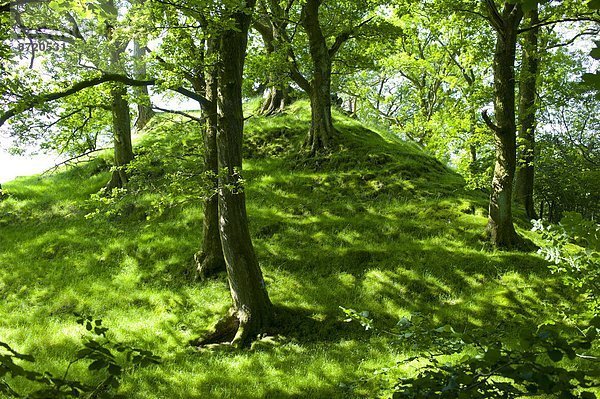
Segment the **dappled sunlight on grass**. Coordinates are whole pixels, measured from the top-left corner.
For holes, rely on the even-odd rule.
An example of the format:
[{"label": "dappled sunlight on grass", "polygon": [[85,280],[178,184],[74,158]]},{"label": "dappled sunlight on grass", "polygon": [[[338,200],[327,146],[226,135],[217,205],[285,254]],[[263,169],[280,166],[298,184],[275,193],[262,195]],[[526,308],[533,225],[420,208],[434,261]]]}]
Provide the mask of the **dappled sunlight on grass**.
[{"label": "dappled sunlight on grass", "polygon": [[[418,312],[440,324],[450,323],[458,329],[499,328],[510,336],[522,322],[536,324],[555,314],[558,305],[576,300],[559,286],[540,257],[527,253],[490,251],[482,240],[487,200],[483,194],[464,190],[461,178],[411,144],[365,128],[356,121],[336,113],[336,126],[343,138],[338,152],[309,161],[299,152],[310,117],[305,103],[299,102],[281,116],[248,119],[245,174],[251,232],[272,301],[280,315],[279,336],[272,342],[259,340],[251,349],[239,351],[220,350],[195,352],[186,343],[210,327],[228,308],[230,299],[223,273],[218,279],[200,282],[193,279],[193,255],[200,245],[201,209],[195,204],[173,208],[156,217],[85,217],[91,210],[87,199],[104,185],[109,175],[93,163],[42,178],[19,179],[4,186],[11,197],[0,204],[0,313],[0,338],[22,351],[36,354],[40,366],[59,374],[72,358],[84,329],[74,323],[73,311],[102,318],[112,337],[150,349],[163,358],[163,364],[125,376],[124,396],[134,398],[282,398],[303,397],[320,398],[373,397],[378,379],[359,380],[410,355],[410,349],[344,321],[338,306],[369,311],[377,324],[389,329],[403,316]],[[83,363],[73,366],[73,377],[90,378]],[[168,140],[168,136],[147,137],[148,144]],[[405,373],[409,366],[401,365],[396,372]]]}]

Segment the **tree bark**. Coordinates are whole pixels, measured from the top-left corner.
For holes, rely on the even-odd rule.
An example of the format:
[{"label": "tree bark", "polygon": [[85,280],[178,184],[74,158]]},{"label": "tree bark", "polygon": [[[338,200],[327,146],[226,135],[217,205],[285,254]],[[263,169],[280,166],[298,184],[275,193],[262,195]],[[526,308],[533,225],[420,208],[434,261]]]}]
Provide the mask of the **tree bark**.
[{"label": "tree bark", "polygon": [[[219,65],[217,99],[217,137],[219,176],[219,184],[218,197],[220,234],[233,304],[228,320],[234,320],[224,325],[232,327],[236,330],[231,343],[237,346],[243,345],[260,333],[271,323],[273,316],[272,306],[254,250],[248,226],[245,201],[245,194],[241,179],[242,165],[242,142],[244,121],[242,107],[242,81],[248,30],[251,17],[248,13],[238,11],[232,16],[236,29],[224,30],[219,39]],[[246,2],[247,9],[254,9],[255,0],[250,0]]]},{"label": "tree bark", "polygon": [[301,22],[308,37],[313,73],[313,77],[311,81],[309,94],[311,105],[311,125],[306,142],[306,146],[314,156],[319,151],[330,149],[334,140],[335,130],[333,124],[331,109],[331,89],[332,55],[320,26],[319,15],[320,0],[307,0],[302,10]]},{"label": "tree bark", "polygon": [[[283,112],[287,102],[287,95],[288,91],[280,88],[276,85],[270,84],[267,90],[267,94],[263,102],[260,112],[263,116],[268,116],[276,114]],[[273,78],[270,78],[271,82],[273,82]]]},{"label": "tree bark", "polygon": [[[289,91],[288,82],[284,83],[282,77],[277,75],[271,71],[266,87],[264,100],[260,110],[260,114],[267,116],[283,112],[287,102],[287,98]],[[265,48],[268,56],[272,55],[281,41],[280,32],[283,32],[287,26],[287,21],[282,20],[262,22],[258,20],[254,22],[254,26],[261,36],[265,45]]]},{"label": "tree bark", "polygon": [[[138,116],[135,125],[136,130],[139,131],[145,127],[146,125],[155,114],[151,106],[150,101],[149,91],[147,86],[142,86],[135,89],[140,99],[137,105]],[[146,50],[140,44],[138,40],[134,40],[134,59],[136,63],[144,57]],[[135,72],[135,78],[142,80],[147,78],[146,63],[142,62],[136,65]]]},{"label": "tree bark", "polygon": [[[519,124],[518,141],[520,148],[515,181],[515,201],[524,207],[528,219],[537,219],[533,201],[534,187],[535,136],[536,108],[536,93],[538,72],[539,68],[538,41],[539,28],[533,28],[526,32],[523,48],[523,54],[519,90],[520,99],[519,104]],[[536,3],[535,8],[525,14],[531,27],[539,23],[538,8]]]},{"label": "tree bark", "polygon": [[116,82],[114,86],[110,91],[114,150],[114,170],[112,173],[111,179],[107,185],[107,189],[120,188],[124,187],[128,181],[128,174],[126,168],[134,158],[131,135],[131,119],[129,111],[129,104],[126,99],[127,91],[124,85]]},{"label": "tree bark", "polygon": [[509,248],[520,246],[521,240],[514,229],[512,214],[512,197],[513,183],[516,165],[516,133],[515,110],[515,75],[514,68],[518,27],[523,15],[520,5],[506,3],[501,15],[496,8],[493,1],[486,1],[491,19],[495,29],[497,37],[493,64],[495,97],[494,102],[495,115],[497,122],[497,126],[484,114],[485,121],[492,129],[494,133],[496,152],[495,164],[489,208],[489,216],[487,230],[493,244],[498,247]]},{"label": "tree bark", "polygon": [[[205,278],[226,270],[226,266],[220,237],[218,207],[218,172],[219,174],[217,139],[217,126],[218,122],[217,107],[217,78],[215,68],[210,67],[205,75],[203,85],[205,89],[205,97],[210,103],[203,108],[205,123],[203,138],[205,150],[204,155],[204,171],[209,173],[211,181],[210,195],[204,199],[202,243],[200,252],[195,257],[198,274],[200,278]],[[214,39],[210,39],[207,46],[209,54],[214,51]]]}]

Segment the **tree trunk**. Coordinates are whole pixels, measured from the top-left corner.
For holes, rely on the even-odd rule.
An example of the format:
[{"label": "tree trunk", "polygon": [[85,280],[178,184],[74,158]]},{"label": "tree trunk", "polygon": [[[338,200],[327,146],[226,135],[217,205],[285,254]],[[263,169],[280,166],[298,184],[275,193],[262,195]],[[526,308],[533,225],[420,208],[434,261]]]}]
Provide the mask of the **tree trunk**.
[{"label": "tree trunk", "polygon": [[[217,76],[213,67],[206,73],[204,81],[206,99],[210,101],[210,105],[203,108],[203,113],[205,121],[205,125],[203,138],[205,150],[204,157],[204,171],[210,173],[212,181],[211,194],[204,199],[202,244],[201,250],[195,257],[199,278],[206,278],[226,269],[219,229],[218,202],[218,172],[217,125],[218,121],[217,110]],[[210,52],[214,51],[214,40],[210,40],[208,46]]]},{"label": "tree trunk", "polygon": [[[519,106],[519,128],[518,141],[520,148],[520,152],[515,181],[515,201],[525,208],[526,214],[529,219],[537,219],[533,203],[534,180],[535,140],[536,92],[539,60],[538,53],[538,27],[527,31],[525,38],[519,88],[520,99]],[[529,21],[529,25],[533,26],[539,23],[538,9],[537,4],[533,10],[527,12],[526,16]]]},{"label": "tree trunk", "polygon": [[134,158],[132,146],[131,131],[131,119],[129,111],[129,104],[126,98],[127,92],[125,87],[121,84],[117,84],[110,90],[111,102],[111,107],[113,130],[114,154],[114,165],[115,169],[112,173],[111,179],[107,185],[107,189],[120,188],[124,187],[128,181],[128,176],[126,168]]},{"label": "tree trunk", "polygon": [[[272,306],[254,250],[249,231],[246,210],[244,188],[241,181],[242,161],[243,114],[242,107],[242,81],[248,30],[251,16],[243,12],[236,12],[232,17],[237,28],[224,31],[219,39],[219,66],[217,100],[218,125],[217,130],[218,162],[220,171],[218,197],[220,232],[233,304],[228,322],[219,323],[218,328],[225,326],[236,330],[231,343],[237,346],[243,345],[260,333],[271,323],[273,316]],[[253,9],[256,1],[250,0],[246,2],[247,8]]]},{"label": "tree trunk", "polygon": [[[148,86],[142,86],[135,89],[139,98],[137,106],[138,114],[135,124],[136,131],[142,130],[155,114],[151,106]],[[135,69],[135,78],[142,80],[147,78],[146,66],[145,61],[139,63],[139,60],[143,60],[146,52],[145,48],[141,47],[139,41],[134,40],[134,61],[137,63]]]},{"label": "tree trunk", "polygon": [[313,71],[313,78],[310,84],[310,98],[312,115],[311,120],[311,125],[306,143],[312,155],[320,151],[331,148],[334,138],[335,130],[333,124],[331,109],[331,84],[332,62],[331,55],[321,28],[319,20],[319,7],[322,1],[316,0],[307,0],[302,10],[302,24],[308,37]]},{"label": "tree trunk", "polygon": [[[495,97],[494,104],[497,126],[486,117],[486,122],[491,126],[494,133],[496,152],[495,164],[489,208],[489,216],[487,229],[492,243],[498,247],[511,248],[521,244],[521,240],[514,228],[512,216],[512,188],[516,165],[516,134],[515,111],[515,75],[514,68],[518,27],[522,17],[521,6],[507,3],[504,7],[501,17],[497,10],[490,10],[491,18],[496,18],[497,38],[493,64]],[[489,8],[494,2],[486,2]]]},{"label": "tree trunk", "polygon": [[287,90],[282,89],[274,85],[270,85],[267,90],[267,94],[264,99],[263,104],[260,111],[260,114],[267,116],[283,112],[287,101]]}]

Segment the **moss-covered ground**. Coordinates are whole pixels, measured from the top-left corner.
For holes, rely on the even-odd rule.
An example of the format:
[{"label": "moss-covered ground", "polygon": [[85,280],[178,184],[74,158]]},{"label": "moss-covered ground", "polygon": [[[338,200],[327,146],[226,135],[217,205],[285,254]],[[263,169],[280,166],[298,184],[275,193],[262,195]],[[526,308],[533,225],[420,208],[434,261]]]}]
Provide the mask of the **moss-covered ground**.
[{"label": "moss-covered ground", "polygon": [[[328,398],[378,397],[396,376],[415,372],[407,366],[400,366],[387,377],[372,378],[376,370],[390,366],[412,354],[411,348],[391,341],[389,337],[344,322],[340,306],[368,312],[381,327],[393,326],[401,317],[417,311],[437,324],[450,324],[461,330],[482,329],[510,337],[524,324],[534,325],[558,317],[557,310],[573,299],[549,271],[546,262],[534,253],[494,251],[482,240],[486,221],[486,194],[466,190],[461,177],[413,145],[336,113],[339,146],[331,155],[307,160],[300,148],[309,123],[308,106],[300,101],[280,117],[253,117],[247,121],[245,174],[250,228],[271,298],[281,316],[280,335],[259,341],[246,350],[194,350],[187,343],[210,327],[228,308],[230,300],[225,276],[202,282],[193,279],[193,254],[199,249],[201,226],[200,201],[173,208],[150,220],[134,216],[85,218],[90,211],[89,197],[106,183],[109,174],[95,161],[46,176],[21,178],[3,186],[11,196],[0,204],[0,340],[36,357],[35,368],[61,375],[81,343],[85,329],[75,323],[74,311],[102,318],[111,338],[150,349],[162,358],[162,364],[130,372],[125,377],[120,391],[128,398]],[[73,365],[71,379],[93,380],[84,363]],[[520,233],[528,235],[526,224],[521,223]],[[156,143],[169,137],[154,137]]]}]

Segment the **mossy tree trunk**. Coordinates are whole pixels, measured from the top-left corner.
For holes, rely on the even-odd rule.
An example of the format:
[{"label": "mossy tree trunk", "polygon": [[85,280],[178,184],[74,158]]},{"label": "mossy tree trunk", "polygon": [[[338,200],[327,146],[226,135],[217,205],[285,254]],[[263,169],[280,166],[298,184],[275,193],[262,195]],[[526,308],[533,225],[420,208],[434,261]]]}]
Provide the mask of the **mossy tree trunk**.
[{"label": "mossy tree trunk", "polygon": [[[206,278],[226,270],[224,255],[220,237],[218,207],[218,173],[219,169],[218,160],[217,135],[218,116],[217,111],[217,83],[216,68],[208,67],[199,89],[203,87],[205,96],[208,102],[203,108],[203,116],[205,123],[203,134],[203,140],[205,149],[203,170],[209,174],[211,181],[210,193],[203,201],[203,225],[201,251],[195,257],[198,275],[202,278]],[[207,52],[212,56],[216,42],[212,39],[207,41]]]},{"label": "mossy tree trunk", "polygon": [[[287,103],[288,93],[288,89],[283,89],[274,84],[270,84],[267,90],[267,94],[264,99],[263,103],[261,107],[260,114],[267,116],[278,114],[283,112]],[[273,81],[273,78],[270,79]]]},{"label": "mossy tree trunk", "polygon": [[[248,226],[244,191],[242,184],[242,142],[244,121],[242,107],[242,83],[248,30],[251,17],[248,13],[237,11],[231,17],[236,29],[225,30],[219,37],[219,51],[217,97],[217,139],[219,174],[218,205],[220,234],[233,304],[228,318],[217,325],[216,329],[231,329],[234,333],[231,342],[235,345],[243,345],[260,333],[273,321],[273,311],[259,264],[255,254]],[[246,2],[247,9],[254,9],[255,0],[250,0]]]},{"label": "mossy tree trunk", "polygon": [[110,91],[112,120],[114,151],[114,170],[112,173],[111,179],[107,185],[107,189],[120,188],[124,187],[129,182],[128,174],[126,168],[134,158],[132,146],[131,129],[131,119],[130,115],[129,104],[126,98],[127,92],[125,86],[116,82]]},{"label": "mossy tree trunk", "polygon": [[[520,77],[519,93],[520,97],[519,106],[519,122],[518,143],[520,148],[515,180],[515,201],[524,207],[528,219],[536,219],[537,217],[534,206],[534,182],[535,140],[536,108],[536,93],[539,64],[538,34],[539,28],[533,28],[528,30],[524,38],[522,63]],[[527,12],[525,16],[532,27],[536,26],[539,22],[538,8],[536,4],[534,9]]]},{"label": "mossy tree trunk", "polygon": [[308,37],[312,66],[313,76],[308,93],[311,104],[311,125],[306,142],[306,146],[312,155],[320,151],[329,149],[334,141],[335,130],[333,124],[331,109],[331,89],[332,57],[337,50],[331,50],[328,46],[319,21],[319,7],[323,1],[317,0],[307,0],[302,10],[301,23]]},{"label": "mossy tree trunk", "polygon": [[485,1],[491,23],[496,31],[496,44],[493,64],[494,78],[494,103],[495,115],[497,124],[494,124],[484,111],[484,118],[494,134],[496,152],[495,163],[489,207],[489,216],[487,230],[493,244],[498,247],[510,248],[520,245],[521,241],[514,228],[512,213],[512,194],[516,163],[516,132],[515,109],[515,73],[514,69],[518,29],[523,13],[520,5],[506,3],[500,13],[492,0]]},{"label": "mossy tree trunk", "polygon": [[[135,89],[140,99],[137,105],[138,116],[135,125],[136,131],[142,130],[155,114],[150,103],[149,91],[147,86],[143,86]],[[147,79],[147,74],[145,61],[141,61],[145,55],[146,51],[144,47],[141,46],[138,40],[134,40],[134,58],[136,63],[135,70],[135,78],[141,80]]]},{"label": "mossy tree trunk", "polygon": [[[283,112],[288,100],[289,88],[288,84],[282,76],[277,76],[275,72],[269,72],[269,80],[267,84],[266,95],[260,110],[260,114],[268,116]],[[255,20],[254,26],[261,36],[263,40],[268,56],[272,56],[276,51],[276,47],[282,42],[278,32],[284,31],[287,26],[287,21],[265,21]]]}]

